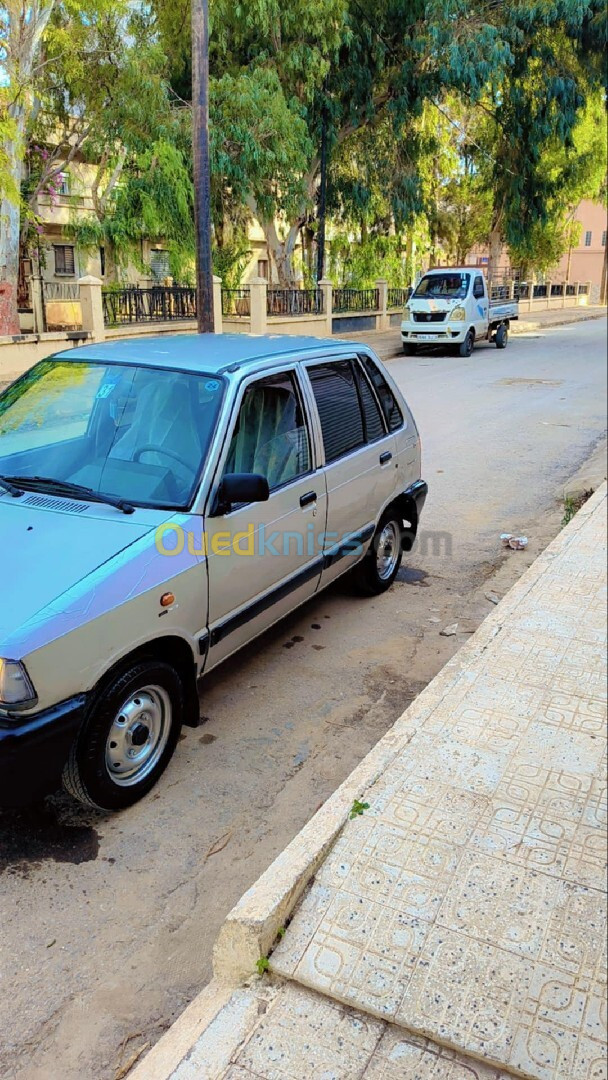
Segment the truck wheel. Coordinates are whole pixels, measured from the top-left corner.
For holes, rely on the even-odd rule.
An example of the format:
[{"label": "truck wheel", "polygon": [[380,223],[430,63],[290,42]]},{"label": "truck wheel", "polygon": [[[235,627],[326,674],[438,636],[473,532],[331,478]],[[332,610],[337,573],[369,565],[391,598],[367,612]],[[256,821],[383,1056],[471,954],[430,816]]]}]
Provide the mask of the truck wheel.
[{"label": "truck wheel", "polygon": [[382,516],[376,530],[370,547],[364,558],[353,569],[351,578],[355,591],[361,595],[371,596],[383,593],[391,586],[400,568],[403,555],[402,541],[403,519],[399,512],[393,507],[388,507]]},{"label": "truck wheel", "polygon": [[475,334],[473,329],[470,329],[467,334],[466,338],[464,340],[458,347],[459,355],[462,357],[470,357],[473,351],[475,340]]},{"label": "truck wheel", "polygon": [[172,756],[180,733],[184,710],[184,691],[182,682],[176,670],[167,663],[150,660],[132,664],[118,672],[96,697],[70,753],[63,775],[63,785],[69,793],[86,806],[106,811],[116,811],[132,805],[149,792],[164,771]]},{"label": "truck wheel", "polygon": [[503,349],[507,347],[508,339],[508,327],[503,323],[501,323],[496,330],[494,338],[495,344],[497,349]]}]

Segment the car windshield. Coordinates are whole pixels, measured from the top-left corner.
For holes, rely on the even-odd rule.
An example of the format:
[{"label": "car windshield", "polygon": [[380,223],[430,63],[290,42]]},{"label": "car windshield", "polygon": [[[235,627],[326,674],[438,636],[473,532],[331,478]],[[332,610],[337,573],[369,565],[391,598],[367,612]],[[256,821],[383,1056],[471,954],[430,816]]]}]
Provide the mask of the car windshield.
[{"label": "car windshield", "polygon": [[9,482],[19,477],[27,488],[36,490],[36,477],[52,481],[81,485],[96,493],[118,497],[136,505],[161,508],[186,508],[190,504],[214,433],[224,392],[224,380],[215,376],[148,367],[53,359],[39,363],[0,395],[0,476]]},{"label": "car windshield", "polygon": [[430,299],[434,298],[449,299],[464,299],[467,294],[470,282],[470,275],[466,273],[447,272],[430,274],[426,276],[421,280],[413,294],[414,298]]}]

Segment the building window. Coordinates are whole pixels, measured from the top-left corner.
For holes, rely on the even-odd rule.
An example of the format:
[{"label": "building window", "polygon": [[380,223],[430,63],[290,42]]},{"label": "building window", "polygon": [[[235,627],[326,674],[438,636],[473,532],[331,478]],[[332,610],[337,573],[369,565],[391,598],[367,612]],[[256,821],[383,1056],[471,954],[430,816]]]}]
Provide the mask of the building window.
[{"label": "building window", "polygon": [[590,247],[592,242],[592,231],[586,231],[585,234],[585,242],[584,240],[585,247]]},{"label": "building window", "polygon": [[258,276],[264,280],[268,281],[269,271],[269,263],[267,259],[258,259]]},{"label": "building window", "polygon": [[152,277],[157,281],[161,281],[169,276],[169,251],[161,249],[156,249],[151,252],[150,264]]},{"label": "building window", "polygon": [[607,237],[607,232],[605,229],[602,234],[602,247],[606,247]]},{"label": "building window", "polygon": [[75,272],[75,256],[74,247],[70,245],[53,245],[54,249],[55,269],[55,274],[63,276],[74,276]]},{"label": "building window", "polygon": [[61,172],[57,178],[57,190],[59,195],[64,196],[70,196],[70,189],[69,174]]},{"label": "building window", "polygon": [[100,270],[100,276],[104,278],[106,271],[105,254],[105,250],[104,246],[99,248]]}]

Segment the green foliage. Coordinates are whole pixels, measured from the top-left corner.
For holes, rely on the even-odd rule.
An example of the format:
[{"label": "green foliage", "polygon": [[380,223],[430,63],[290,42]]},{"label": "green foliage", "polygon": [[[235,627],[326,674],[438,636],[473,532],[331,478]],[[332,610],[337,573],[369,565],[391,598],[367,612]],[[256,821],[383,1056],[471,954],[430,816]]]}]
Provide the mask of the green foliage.
[{"label": "green foliage", "polygon": [[364,812],[370,807],[370,804],[366,802],[362,802],[356,799],[355,799],[352,806],[349,816],[351,820],[358,816],[362,816]]},{"label": "green foliage", "polygon": [[19,190],[12,167],[12,159],[7,150],[8,145],[18,140],[17,126],[14,120],[9,114],[8,109],[9,95],[4,88],[0,86],[0,200],[4,199],[16,205],[19,200]]},{"label": "green foliage", "polygon": [[216,242],[213,249],[213,273],[220,277],[225,288],[230,289],[235,289],[239,287],[250,258],[251,252],[246,235],[242,234],[219,246]]},{"label": "green foliage", "polygon": [[268,956],[262,956],[257,960],[256,965],[257,970],[259,975],[262,975],[270,970],[270,962]]},{"label": "green foliage", "polygon": [[392,287],[403,287],[408,284],[407,266],[401,237],[375,234],[355,239],[352,233],[334,236],[329,243],[329,275],[335,285],[361,289],[374,287],[376,282],[380,278],[386,279]]}]

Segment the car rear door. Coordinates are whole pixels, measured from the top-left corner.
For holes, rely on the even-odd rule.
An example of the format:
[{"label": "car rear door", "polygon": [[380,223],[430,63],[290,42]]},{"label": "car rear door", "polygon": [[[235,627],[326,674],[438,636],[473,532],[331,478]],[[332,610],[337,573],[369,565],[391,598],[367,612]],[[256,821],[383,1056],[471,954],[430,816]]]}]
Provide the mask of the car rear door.
[{"label": "car rear door", "polygon": [[268,375],[250,377],[241,388],[214,487],[225,473],[261,473],[267,477],[270,489],[269,501],[236,507],[226,514],[208,514],[206,522],[209,586],[209,650],[207,667],[215,665],[313,594],[319,584],[323,559],[314,539],[318,524],[326,519],[326,491],[322,468],[317,471],[309,410],[294,364]]},{"label": "car rear door", "polygon": [[309,362],[304,365],[316,406],[320,428],[327,494],[327,519],[325,533],[320,542],[324,553],[323,585],[338,576],[360,559],[362,550],[368,546],[381,512],[395,494],[398,487],[395,437],[388,427],[376,394],[358,358],[354,356]]}]

